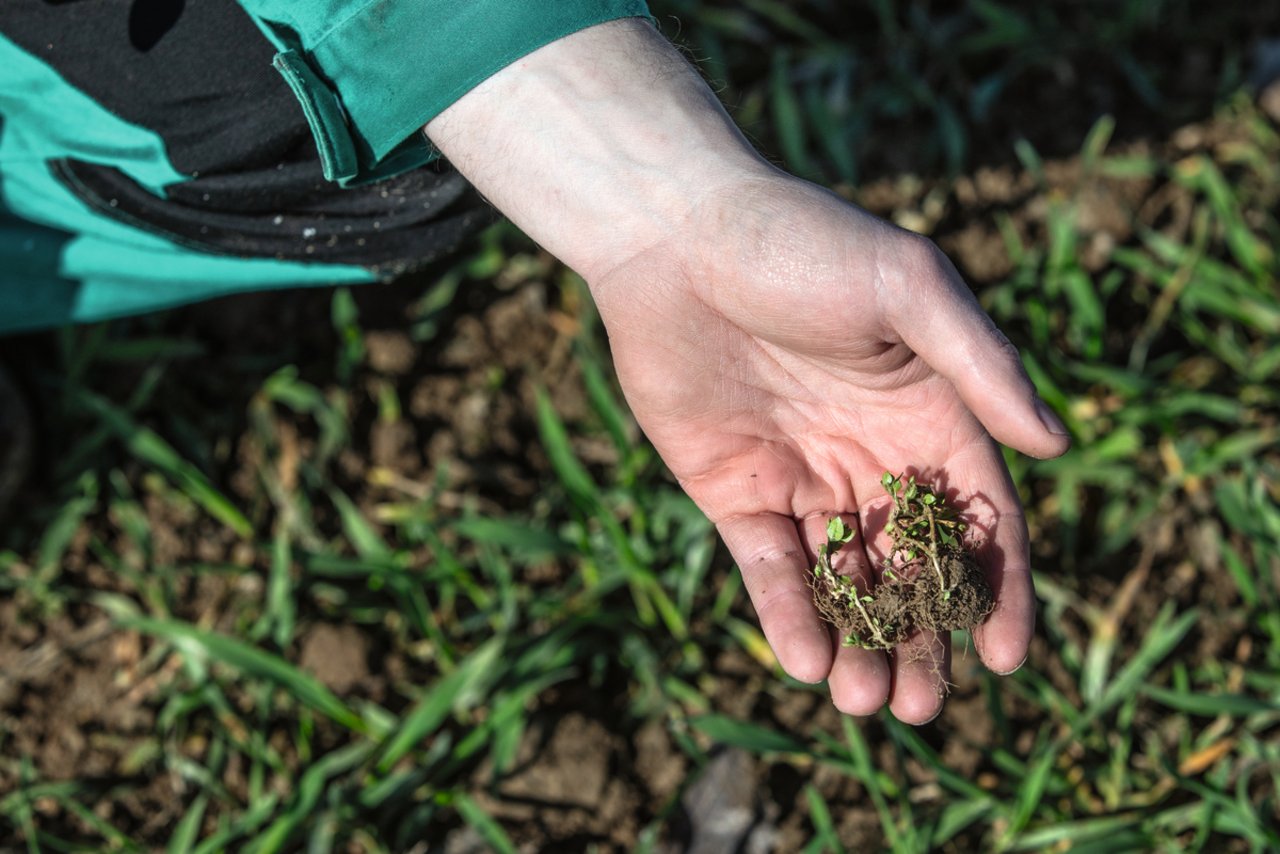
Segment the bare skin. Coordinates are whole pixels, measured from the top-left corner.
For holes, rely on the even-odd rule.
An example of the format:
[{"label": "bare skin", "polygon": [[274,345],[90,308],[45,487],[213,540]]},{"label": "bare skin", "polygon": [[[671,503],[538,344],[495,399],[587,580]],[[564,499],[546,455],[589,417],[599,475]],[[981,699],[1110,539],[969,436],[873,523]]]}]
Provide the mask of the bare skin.
[{"label": "bare skin", "polygon": [[555,42],[495,75],[426,126],[427,135],[505,214],[586,278],[608,330],[620,382],[639,423],[682,485],[714,523],[737,561],[764,631],[783,668],[798,680],[828,683],[835,705],[851,714],[872,714],[886,703],[903,722],[924,723],[941,711],[949,645],[926,633],[891,654],[839,647],[813,607],[806,576],[830,515],[867,521],[867,535],[839,553],[838,569],[869,577],[883,552],[884,471],[928,471],[969,504],[965,516],[987,540],[980,556],[997,598],[996,608],[974,637],[981,660],[998,674],[1016,670],[1025,657],[1035,618],[1025,520],[995,439],[1037,458],[1062,454],[1070,444],[1064,429],[1037,399],[1014,350],[978,306],[950,263],[930,243],[765,164],[739,134],[695,72],[648,24],[633,20],[600,25]]}]

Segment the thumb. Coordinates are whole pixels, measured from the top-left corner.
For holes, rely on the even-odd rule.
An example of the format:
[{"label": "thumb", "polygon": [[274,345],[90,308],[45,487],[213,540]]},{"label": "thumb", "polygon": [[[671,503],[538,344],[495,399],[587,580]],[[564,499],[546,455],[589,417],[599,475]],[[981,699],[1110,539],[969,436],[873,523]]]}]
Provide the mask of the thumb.
[{"label": "thumb", "polygon": [[1022,365],[1019,352],[982,309],[949,260],[931,242],[913,287],[893,288],[899,303],[886,313],[901,340],[936,371],[948,379],[971,411],[996,441],[1041,460],[1061,455],[1071,446],[1070,437],[1062,422],[1038,395]]}]

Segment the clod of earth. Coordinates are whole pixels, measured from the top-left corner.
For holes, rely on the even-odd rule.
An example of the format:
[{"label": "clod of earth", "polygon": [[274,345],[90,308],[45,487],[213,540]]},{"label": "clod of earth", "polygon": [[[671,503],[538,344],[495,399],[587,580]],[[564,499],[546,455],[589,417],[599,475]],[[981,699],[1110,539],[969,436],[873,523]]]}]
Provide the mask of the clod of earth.
[{"label": "clod of earth", "polygon": [[860,590],[851,577],[836,574],[830,560],[837,551],[852,541],[856,533],[838,517],[829,520],[826,543],[819,547],[818,560],[810,579],[815,604],[822,616],[839,629],[845,645],[874,649],[891,649],[906,639],[915,628],[940,632],[977,627],[993,609],[994,598],[986,577],[963,538],[966,527],[933,487],[910,477],[885,474],[881,481],[892,500],[886,531],[893,544],[884,560],[882,578],[873,590]]}]

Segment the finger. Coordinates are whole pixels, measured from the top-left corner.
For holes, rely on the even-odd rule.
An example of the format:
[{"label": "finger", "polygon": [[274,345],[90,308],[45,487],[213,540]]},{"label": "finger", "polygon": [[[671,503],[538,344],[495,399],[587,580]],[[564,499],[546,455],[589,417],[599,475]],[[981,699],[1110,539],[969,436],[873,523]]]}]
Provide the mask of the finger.
[{"label": "finger", "polygon": [[[837,649],[833,665],[828,678],[828,685],[834,705],[843,713],[858,716],[869,716],[880,710],[888,700],[891,686],[890,666],[884,652],[840,645]],[[840,644],[838,637],[835,643]]]},{"label": "finger", "polygon": [[983,663],[995,673],[1007,674],[1017,669],[1025,659],[1035,624],[1035,597],[1030,569],[1027,525],[1020,501],[999,448],[989,439],[985,438],[967,446],[952,456],[946,463],[947,482],[939,484],[947,491],[949,500],[969,527],[965,542],[972,547],[990,585],[994,600],[994,608],[973,632],[975,646]]},{"label": "finger", "polygon": [[888,702],[890,710],[898,720],[911,725],[920,725],[930,722],[941,712],[950,680],[950,639],[931,632],[919,632],[893,650],[891,658],[892,683]]},{"label": "finger", "polygon": [[[890,685],[889,667],[885,654],[879,651],[843,646],[839,630],[834,628],[831,632],[835,659],[828,677],[828,685],[833,703],[842,713],[859,716],[872,715],[883,707],[887,699]],[[839,514],[844,522],[855,531],[854,539],[832,557],[833,570],[854,579],[860,590],[869,591],[873,585],[873,575],[858,514]],[[823,514],[806,518],[800,523],[803,543],[812,547],[811,561],[816,561],[816,545],[826,541],[826,525],[832,514]]]},{"label": "finger", "polygon": [[972,447],[961,461],[964,470],[969,476],[964,514],[970,522],[977,545],[977,559],[986,572],[995,600],[994,608],[987,618],[973,633],[976,648],[983,663],[994,672],[1005,675],[1018,669],[1026,658],[1035,623],[1035,597],[1030,567],[1028,530],[1019,499],[999,451],[991,442],[986,442]]},{"label": "finger", "polygon": [[1058,457],[1070,447],[1070,438],[1061,421],[1038,395],[1023,367],[1017,349],[984,312],[949,260],[931,243],[925,242],[914,263],[905,265],[908,277],[884,291],[893,304],[887,314],[896,334],[933,369],[949,380],[970,410],[996,440],[1035,458]]},{"label": "finger", "polygon": [[999,675],[1008,675],[1019,669],[1026,660],[1035,623],[1034,595],[1027,552],[1025,523],[1018,519],[1021,531],[1012,530],[1013,524],[1003,524],[996,541],[979,547],[979,561],[988,568],[995,597],[995,606],[985,622],[974,630],[973,637],[979,657],[990,670]]},{"label": "finger", "polygon": [[739,566],[746,587],[766,638],[784,671],[799,681],[813,683],[827,679],[833,657],[829,635],[814,606],[807,576],[810,567],[794,520],[773,514],[734,517],[719,524],[718,530]]}]

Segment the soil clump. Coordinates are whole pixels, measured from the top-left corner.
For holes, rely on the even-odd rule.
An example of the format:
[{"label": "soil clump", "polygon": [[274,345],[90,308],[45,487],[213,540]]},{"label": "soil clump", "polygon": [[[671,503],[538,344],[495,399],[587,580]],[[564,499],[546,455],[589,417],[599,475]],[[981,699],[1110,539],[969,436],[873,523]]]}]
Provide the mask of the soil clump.
[{"label": "soil clump", "polygon": [[885,559],[882,578],[873,591],[860,590],[853,579],[833,571],[831,557],[854,538],[855,532],[838,517],[829,521],[826,543],[819,548],[818,560],[810,579],[815,605],[824,619],[836,626],[845,645],[876,649],[890,649],[907,639],[917,629],[942,632],[979,626],[994,606],[994,597],[984,573],[961,537],[966,527],[937,491],[912,477],[896,477],[886,472],[882,482],[893,501],[886,530],[894,544]]}]

